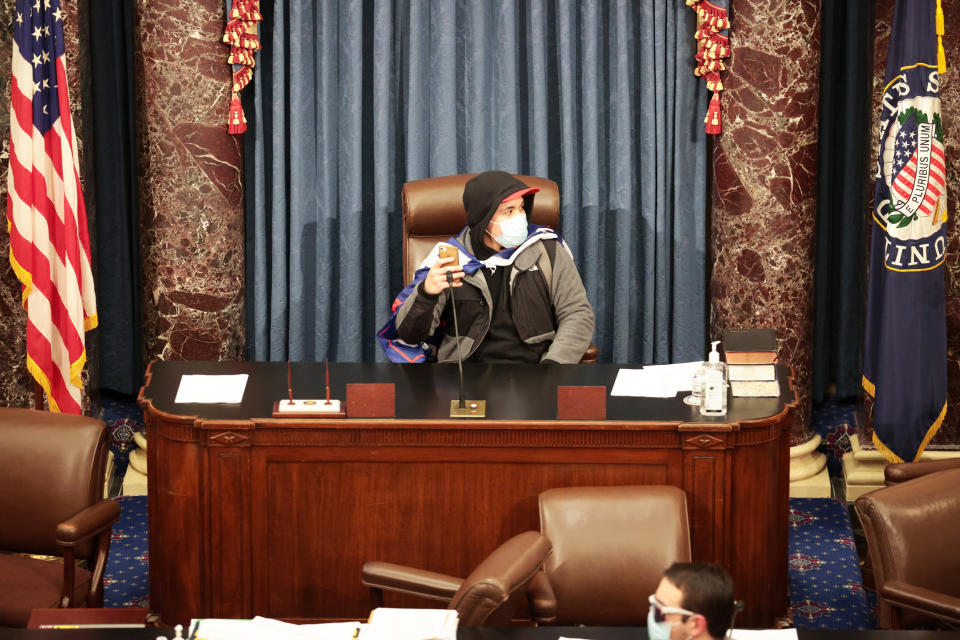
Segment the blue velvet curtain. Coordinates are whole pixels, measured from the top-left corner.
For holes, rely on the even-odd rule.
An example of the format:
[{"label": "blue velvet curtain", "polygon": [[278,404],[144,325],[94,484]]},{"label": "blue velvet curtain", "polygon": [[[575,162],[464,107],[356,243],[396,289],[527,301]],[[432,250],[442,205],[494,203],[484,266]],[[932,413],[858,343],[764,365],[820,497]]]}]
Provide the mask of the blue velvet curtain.
[{"label": "blue velvet curtain", "polygon": [[702,121],[707,106],[704,84],[693,75],[694,13],[682,3],[657,0],[560,1],[556,0],[355,0],[327,1],[278,0],[264,5],[263,47],[252,84],[245,90],[249,128],[246,136],[248,357],[256,360],[382,360],[374,337],[401,286],[400,187],[407,180],[496,168],[555,179],[561,190],[561,232],[573,250],[597,317],[596,341],[603,361],[642,363],[701,359],[705,340],[707,153]]},{"label": "blue velvet curtain", "polygon": [[819,401],[826,397],[831,381],[838,397],[857,397],[862,391],[861,349],[863,342],[866,235],[864,225],[869,219],[874,183],[871,161],[875,153],[870,132],[872,90],[875,1],[871,0],[848,0],[823,4],[821,38],[821,69],[819,111],[819,156],[814,297],[814,350],[812,384],[813,400]]}]

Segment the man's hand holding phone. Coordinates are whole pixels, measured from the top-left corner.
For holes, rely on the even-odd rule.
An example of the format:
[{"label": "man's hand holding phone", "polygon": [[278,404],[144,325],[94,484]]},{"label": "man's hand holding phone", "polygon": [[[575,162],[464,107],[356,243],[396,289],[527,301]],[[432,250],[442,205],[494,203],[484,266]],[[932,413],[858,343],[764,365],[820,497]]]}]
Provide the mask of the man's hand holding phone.
[{"label": "man's hand holding phone", "polygon": [[[440,244],[438,250],[438,259],[432,266],[423,282],[423,290],[427,293],[433,295],[439,294],[442,290],[451,286],[456,287],[462,286],[462,279],[464,275],[462,268],[459,264],[459,253],[456,247],[446,244]],[[448,282],[448,273],[449,273],[453,282]]]}]

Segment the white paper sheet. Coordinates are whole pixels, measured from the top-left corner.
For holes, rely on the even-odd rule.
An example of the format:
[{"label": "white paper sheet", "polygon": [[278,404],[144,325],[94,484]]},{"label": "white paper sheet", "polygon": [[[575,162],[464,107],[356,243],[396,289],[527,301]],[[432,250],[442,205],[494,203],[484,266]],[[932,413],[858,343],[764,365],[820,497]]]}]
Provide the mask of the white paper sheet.
[{"label": "white paper sheet", "polygon": [[252,620],[240,619],[195,619],[191,621],[188,637],[194,637],[198,640],[262,640],[267,637],[273,640],[352,640],[358,628],[364,626],[358,622],[298,625],[268,618],[256,617]]},{"label": "white paper sheet", "polygon": [[242,401],[247,380],[249,374],[221,375],[182,375],[174,403],[218,403],[237,404]]},{"label": "white paper sheet", "polygon": [[796,640],[798,636],[796,628],[788,629],[762,629],[758,630],[736,629],[732,630],[732,640]]},{"label": "white paper sheet", "polygon": [[372,611],[368,624],[364,625],[360,633],[360,640],[456,640],[458,617],[456,610],[436,609],[417,609],[377,608]]},{"label": "white paper sheet", "polygon": [[355,633],[365,625],[358,622],[323,623],[313,624],[293,624],[269,618],[258,617],[252,619],[263,632],[260,638],[289,638],[299,640],[351,640],[355,637]]},{"label": "white paper sheet", "polygon": [[691,390],[693,376],[702,363],[694,362],[647,366],[641,369],[620,369],[610,394],[612,396],[659,397],[673,398],[679,392]]}]

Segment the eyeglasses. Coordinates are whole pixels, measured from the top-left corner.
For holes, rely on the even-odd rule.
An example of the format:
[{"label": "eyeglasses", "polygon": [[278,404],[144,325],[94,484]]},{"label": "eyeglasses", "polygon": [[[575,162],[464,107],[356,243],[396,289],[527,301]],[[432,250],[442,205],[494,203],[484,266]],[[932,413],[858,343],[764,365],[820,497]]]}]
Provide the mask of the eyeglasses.
[{"label": "eyeglasses", "polygon": [[678,614],[684,616],[684,621],[691,616],[696,615],[695,613],[686,609],[664,605],[658,601],[655,595],[649,595],[649,602],[654,614],[654,618],[656,622],[664,622],[666,614]]}]

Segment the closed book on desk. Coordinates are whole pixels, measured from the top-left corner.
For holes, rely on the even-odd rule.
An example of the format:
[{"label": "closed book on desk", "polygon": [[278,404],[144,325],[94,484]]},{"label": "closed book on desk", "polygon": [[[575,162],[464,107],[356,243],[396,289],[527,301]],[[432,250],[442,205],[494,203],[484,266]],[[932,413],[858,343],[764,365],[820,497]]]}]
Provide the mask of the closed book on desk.
[{"label": "closed book on desk", "polygon": [[772,364],[728,364],[728,374],[732,397],[779,397],[780,390],[776,375],[776,366]]},{"label": "closed book on desk", "polygon": [[740,330],[724,329],[722,336],[722,342],[728,364],[771,364],[777,362],[777,342],[775,329],[744,329]]}]

